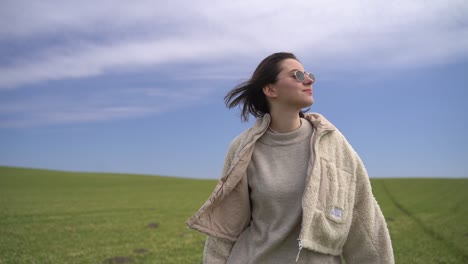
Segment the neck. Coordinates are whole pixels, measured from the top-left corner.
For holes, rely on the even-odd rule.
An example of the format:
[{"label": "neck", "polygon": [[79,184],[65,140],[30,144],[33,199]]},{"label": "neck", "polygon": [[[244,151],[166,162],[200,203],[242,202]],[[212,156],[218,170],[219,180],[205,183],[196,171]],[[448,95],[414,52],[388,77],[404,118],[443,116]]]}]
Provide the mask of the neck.
[{"label": "neck", "polygon": [[298,111],[274,111],[274,109],[271,109],[270,114],[271,118],[270,129],[276,132],[281,133],[286,133],[291,132],[296,130],[301,126],[301,122],[300,118],[299,113]]}]

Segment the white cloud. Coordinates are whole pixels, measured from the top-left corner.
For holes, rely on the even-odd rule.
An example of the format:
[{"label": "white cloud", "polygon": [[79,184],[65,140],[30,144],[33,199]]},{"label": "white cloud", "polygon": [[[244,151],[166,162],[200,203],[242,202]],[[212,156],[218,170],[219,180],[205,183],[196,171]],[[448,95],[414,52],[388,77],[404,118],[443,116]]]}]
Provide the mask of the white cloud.
[{"label": "white cloud", "polygon": [[121,28],[135,28],[140,26],[145,23],[155,19],[164,21],[178,11],[171,8],[172,4],[181,6],[180,1],[171,1],[171,5],[168,4],[160,1],[148,1],[142,0],[137,2],[131,1],[108,0],[94,1],[90,0],[72,1],[66,1],[48,0],[31,2],[27,0],[3,0],[1,4],[0,15],[0,37],[26,37],[31,35],[47,33],[54,33],[62,31],[89,32],[93,32],[103,30],[111,30]]},{"label": "white cloud", "polygon": [[[180,63],[191,61],[212,59],[227,53],[233,54],[242,52],[236,50],[242,43],[217,39],[186,37],[151,41],[139,41],[119,43],[112,45],[84,45],[68,49],[49,50],[27,62],[23,61],[15,65],[0,68],[0,88],[9,88],[38,81],[85,77],[98,75],[114,69],[121,69],[138,67],[149,65]],[[215,47],[206,44],[206,40]]]},{"label": "white cloud", "polygon": [[[468,56],[468,2],[451,0],[453,1],[326,1],[260,1],[238,2],[179,1],[163,3],[159,1],[82,1],[78,2],[48,1],[33,4],[28,1],[5,1],[0,12],[0,38],[20,41],[24,38],[33,40],[38,36],[76,34],[78,44],[43,50],[26,57],[19,56],[17,60],[9,65],[0,67],[0,89],[19,87],[25,84],[43,81],[101,75],[116,69],[142,67],[150,65],[181,64],[188,62],[206,62],[214,64],[220,59],[265,55],[278,50],[295,51],[299,56],[314,60],[322,67],[349,67],[337,62],[348,61],[354,65],[358,60],[360,67],[391,67],[410,66],[445,62]],[[99,39],[110,39],[113,41],[101,41],[81,36],[80,32],[99,35]]]},{"label": "white cloud", "polygon": [[[0,57],[9,50],[2,48],[2,43],[21,43],[12,58],[9,54],[8,64],[0,62],[0,93],[45,81],[73,79],[144,70],[148,67],[154,70],[180,67],[188,64],[197,66],[180,73],[179,79],[227,79],[247,77],[262,57],[277,51],[293,51],[308,67],[337,70],[356,69],[364,70],[393,69],[431,65],[466,59],[468,55],[468,2],[455,0],[411,1],[276,1],[238,1],[224,2],[202,1],[97,1],[83,0],[78,2],[48,1],[39,2],[6,0],[0,4]],[[119,91],[98,90],[84,100],[77,100],[71,96],[60,98],[47,96],[1,103],[0,111],[0,127],[76,122],[90,122],[151,115],[172,109],[180,105],[200,102],[213,91],[209,89],[181,93],[160,89],[139,88]],[[37,46],[36,41],[43,41]]]}]

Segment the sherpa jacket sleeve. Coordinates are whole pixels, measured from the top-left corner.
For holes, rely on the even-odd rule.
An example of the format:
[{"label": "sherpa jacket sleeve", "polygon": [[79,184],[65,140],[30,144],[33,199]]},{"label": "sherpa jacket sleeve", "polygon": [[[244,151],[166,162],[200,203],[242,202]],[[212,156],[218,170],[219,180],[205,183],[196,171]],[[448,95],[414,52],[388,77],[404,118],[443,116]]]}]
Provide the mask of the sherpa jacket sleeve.
[{"label": "sherpa jacket sleeve", "polygon": [[209,236],[207,237],[203,254],[203,264],[225,264],[230,256],[231,250],[234,244],[234,242]]},{"label": "sherpa jacket sleeve", "polygon": [[[235,243],[227,240],[214,237],[210,236],[207,236],[204,249],[203,256],[203,264],[225,264],[229,258],[232,248]],[[222,171],[223,178],[227,174],[236,153],[241,143],[240,136],[237,136],[231,143],[228,149],[225,159]]]},{"label": "sherpa jacket sleeve", "polygon": [[389,232],[383,214],[377,202],[372,193],[370,182],[365,167],[356,153],[355,162],[356,183],[355,198],[355,203],[350,231],[346,242],[343,249],[343,256],[347,264],[372,264],[388,264],[394,264],[394,258],[393,251]]}]

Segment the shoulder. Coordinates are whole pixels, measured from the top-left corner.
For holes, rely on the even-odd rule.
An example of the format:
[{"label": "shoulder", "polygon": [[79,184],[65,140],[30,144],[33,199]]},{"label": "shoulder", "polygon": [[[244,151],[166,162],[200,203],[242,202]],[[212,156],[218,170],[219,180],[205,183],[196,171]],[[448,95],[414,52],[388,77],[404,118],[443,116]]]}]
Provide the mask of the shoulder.
[{"label": "shoulder", "polygon": [[341,131],[338,128],[322,115],[317,113],[306,114],[306,117],[314,126],[316,128],[320,138],[319,143],[319,151],[327,152],[337,159],[346,160],[354,164],[354,160],[359,157],[357,153]]},{"label": "shoulder", "polygon": [[304,114],[304,118],[310,122],[318,131],[333,131],[338,129],[326,118],[321,114],[313,112],[311,113],[306,113]]},{"label": "shoulder", "polygon": [[235,137],[231,142],[229,146],[229,150],[230,152],[233,151],[238,150],[241,146],[245,144],[246,139],[247,139],[250,132],[251,132],[252,128],[248,128]]},{"label": "shoulder", "polygon": [[311,122],[318,132],[328,136],[345,144],[349,144],[342,132],[330,121],[324,116],[322,114],[318,113],[307,113],[306,112],[305,117],[309,122]]},{"label": "shoulder", "polygon": [[242,149],[247,145],[258,138],[258,135],[262,135],[267,129],[271,119],[270,119],[270,115],[266,114],[262,117],[257,118],[253,126],[245,130],[233,139],[230,144],[229,148],[229,152],[238,152]]}]

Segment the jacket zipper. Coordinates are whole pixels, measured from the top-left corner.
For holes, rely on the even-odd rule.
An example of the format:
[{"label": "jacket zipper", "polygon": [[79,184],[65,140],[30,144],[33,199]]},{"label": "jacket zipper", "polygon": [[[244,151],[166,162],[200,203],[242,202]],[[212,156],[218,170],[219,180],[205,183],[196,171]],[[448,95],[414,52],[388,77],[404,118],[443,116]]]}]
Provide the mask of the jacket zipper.
[{"label": "jacket zipper", "polygon": [[[312,139],[311,146],[312,144],[311,151],[313,152],[311,165],[314,166],[316,158],[316,153],[315,149],[316,145],[316,142],[319,136],[320,136],[326,131],[322,131],[322,133],[317,133],[317,128],[315,128],[312,135]],[[301,239],[299,234],[298,243],[299,248],[298,253],[296,259],[296,263],[298,262],[301,251],[303,247]],[[306,185],[306,189],[308,184],[308,183],[310,180],[310,175],[307,176]],[[302,197],[302,210],[304,207],[304,197]],[[312,167],[310,171],[312,174],[313,167]],[[302,230],[302,220],[301,222],[301,232]]]},{"label": "jacket zipper", "polygon": [[296,259],[296,263],[298,262],[302,248],[303,248],[302,243],[300,239],[298,239],[299,249]]}]

